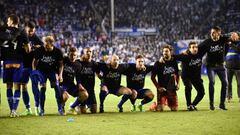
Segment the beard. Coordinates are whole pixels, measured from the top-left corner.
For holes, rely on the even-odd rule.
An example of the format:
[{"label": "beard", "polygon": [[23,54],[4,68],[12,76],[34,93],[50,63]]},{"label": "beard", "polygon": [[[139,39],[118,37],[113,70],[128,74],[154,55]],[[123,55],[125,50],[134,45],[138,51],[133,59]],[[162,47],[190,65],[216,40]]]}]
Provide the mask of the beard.
[{"label": "beard", "polygon": [[170,58],[168,55],[164,55],[163,57],[166,61],[167,60]]}]

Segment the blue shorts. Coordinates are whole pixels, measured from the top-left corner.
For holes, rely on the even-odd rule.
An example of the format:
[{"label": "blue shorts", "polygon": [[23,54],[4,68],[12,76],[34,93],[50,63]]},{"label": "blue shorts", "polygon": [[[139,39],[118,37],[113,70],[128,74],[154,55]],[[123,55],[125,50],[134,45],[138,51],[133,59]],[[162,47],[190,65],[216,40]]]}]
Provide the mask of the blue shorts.
[{"label": "blue shorts", "polygon": [[61,87],[63,91],[67,91],[68,93],[69,94],[74,97],[78,97],[79,96],[79,92],[77,86],[75,85],[62,85]]},{"label": "blue shorts", "polygon": [[22,62],[10,61],[4,61],[3,66],[3,83],[10,83],[8,82],[20,83],[21,81],[22,76],[23,72],[23,64]]},{"label": "blue shorts", "polygon": [[31,68],[23,68],[23,73],[21,81],[21,83],[25,83],[24,84],[28,83],[30,75],[30,74],[32,70]]},{"label": "blue shorts", "polygon": [[39,74],[39,80],[40,84],[46,84],[47,79],[49,79],[51,86],[51,88],[54,88],[55,85],[58,85],[58,81],[56,77],[56,72],[45,73],[41,71],[40,70],[38,76]]},{"label": "blue shorts", "polygon": [[108,92],[111,94],[118,96],[120,96],[119,93],[119,89],[123,87],[123,86],[118,87],[120,88],[114,89],[108,89]]},{"label": "blue shorts", "polygon": [[137,99],[143,99],[145,97],[145,93],[148,91],[151,91],[148,89],[140,89],[135,91],[137,91]]}]

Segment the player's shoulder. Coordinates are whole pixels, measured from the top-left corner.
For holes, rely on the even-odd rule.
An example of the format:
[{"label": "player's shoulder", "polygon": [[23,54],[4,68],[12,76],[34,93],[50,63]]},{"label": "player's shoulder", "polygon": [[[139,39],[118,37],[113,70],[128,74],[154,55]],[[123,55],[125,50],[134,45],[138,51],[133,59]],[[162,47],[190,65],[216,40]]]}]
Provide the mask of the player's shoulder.
[{"label": "player's shoulder", "polygon": [[20,28],[15,28],[15,33],[17,36],[27,38],[28,37],[26,31],[24,29]]},{"label": "player's shoulder", "polygon": [[66,63],[68,63],[70,61],[68,57],[66,56],[63,57],[63,62]]},{"label": "player's shoulder", "polygon": [[42,45],[43,43],[40,37],[34,33],[31,38],[28,39],[31,40],[29,39],[39,42],[41,42]]},{"label": "player's shoulder", "polygon": [[128,66],[131,67],[135,67],[137,65],[134,63],[128,63]]},{"label": "player's shoulder", "polygon": [[58,54],[63,56],[63,53],[61,49],[57,47],[54,46],[54,52]]},{"label": "player's shoulder", "polygon": [[77,68],[82,67],[82,65],[79,60],[77,60],[74,62],[74,66]]},{"label": "player's shoulder", "polygon": [[55,46],[54,47],[54,51],[61,52],[62,52],[61,49]]}]

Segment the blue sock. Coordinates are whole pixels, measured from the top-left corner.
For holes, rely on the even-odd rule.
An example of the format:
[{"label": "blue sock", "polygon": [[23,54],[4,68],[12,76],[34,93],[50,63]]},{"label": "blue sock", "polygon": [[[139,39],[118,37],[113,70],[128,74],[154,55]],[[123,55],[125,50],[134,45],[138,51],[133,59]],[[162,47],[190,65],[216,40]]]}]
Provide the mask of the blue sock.
[{"label": "blue sock", "polygon": [[74,108],[77,106],[81,103],[79,99],[79,97],[77,97],[74,103],[69,107]]},{"label": "blue sock", "polygon": [[63,102],[62,98],[60,88],[57,84],[54,88],[55,92],[55,96],[57,103],[58,109],[59,110],[57,111],[62,110],[62,100]]},{"label": "blue sock", "polygon": [[141,105],[143,105],[150,102],[151,100],[152,102],[152,98],[150,98],[146,96],[147,97],[143,97],[145,98],[141,101]]},{"label": "blue sock", "polygon": [[7,89],[7,98],[10,110],[14,109],[13,108],[13,96],[12,89]]},{"label": "blue sock", "polygon": [[40,103],[39,99],[40,100],[39,94],[40,94],[38,86],[38,81],[37,76],[33,76],[31,77],[32,85],[32,90],[34,97],[35,103],[35,107],[39,107],[39,101]]},{"label": "blue sock", "polygon": [[41,112],[44,112],[44,107],[46,96],[45,97],[46,87],[42,87],[40,91],[40,95],[39,93],[40,97],[40,106]]},{"label": "blue sock", "polygon": [[30,108],[30,98],[27,90],[23,90],[22,93],[22,97],[25,105],[27,109]]},{"label": "blue sock", "polygon": [[21,93],[20,90],[15,90],[13,100],[13,110],[17,110],[17,109],[19,102]]},{"label": "blue sock", "polygon": [[124,94],[121,100],[118,105],[119,107],[123,107],[122,106],[130,97],[130,95]]},{"label": "blue sock", "polygon": [[100,101],[100,106],[103,106],[104,101],[107,95],[107,92],[102,90],[100,90],[100,95],[99,93]]}]

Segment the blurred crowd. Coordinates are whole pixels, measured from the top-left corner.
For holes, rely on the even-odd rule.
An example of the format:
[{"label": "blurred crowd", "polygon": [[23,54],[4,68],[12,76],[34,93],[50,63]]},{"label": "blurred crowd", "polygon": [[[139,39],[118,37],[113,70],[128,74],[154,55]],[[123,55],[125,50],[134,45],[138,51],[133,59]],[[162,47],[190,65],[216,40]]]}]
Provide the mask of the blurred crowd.
[{"label": "blurred crowd", "polygon": [[82,47],[89,46],[95,48],[95,55],[98,60],[103,56],[115,53],[121,56],[121,61],[132,61],[135,55],[140,52],[146,55],[148,61],[152,61],[158,58],[160,53],[157,48],[165,43],[174,44],[175,41],[187,39],[203,39],[207,37],[209,33],[209,28],[214,25],[218,25],[223,28],[224,32],[229,32],[235,30],[239,30],[240,26],[240,1],[236,0],[179,0],[173,0],[169,1],[165,0],[115,0],[115,28],[157,28],[157,34],[150,37],[145,36],[137,37],[128,37],[123,38],[115,36],[109,36],[111,31],[110,16],[111,15],[110,0],[37,0],[0,0],[0,24],[3,25],[8,15],[12,13],[16,13],[20,17],[22,28],[25,22],[32,20],[36,23],[38,36],[53,35],[57,38],[57,46],[62,48],[65,53],[70,46],[77,46],[81,53]]}]

